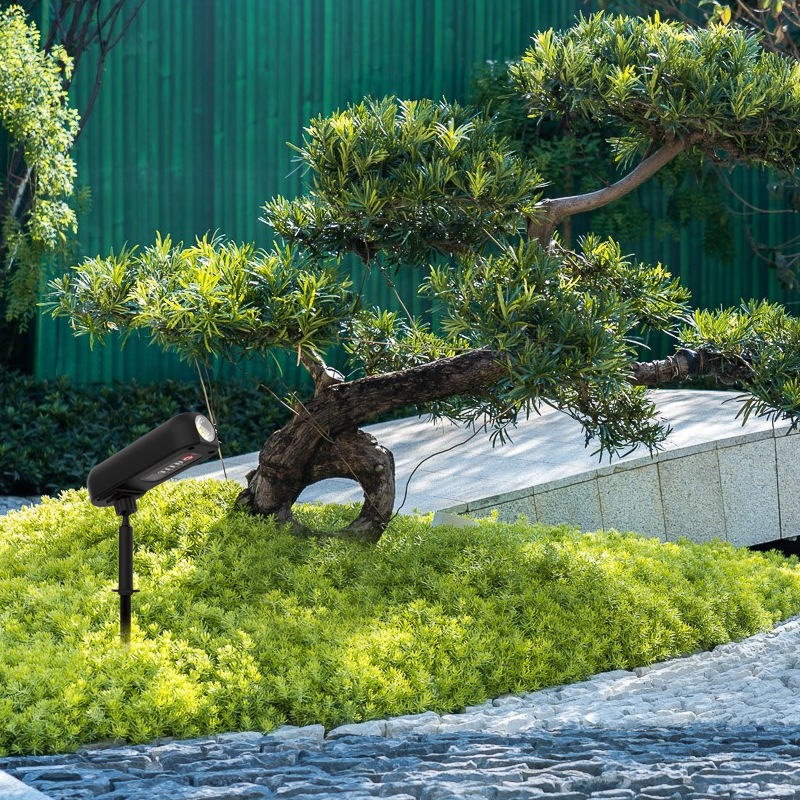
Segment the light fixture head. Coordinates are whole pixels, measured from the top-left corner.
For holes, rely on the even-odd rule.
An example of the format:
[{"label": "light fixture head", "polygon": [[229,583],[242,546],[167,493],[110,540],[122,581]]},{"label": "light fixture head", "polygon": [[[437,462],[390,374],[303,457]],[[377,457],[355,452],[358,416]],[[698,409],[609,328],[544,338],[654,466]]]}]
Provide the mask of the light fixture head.
[{"label": "light fixture head", "polygon": [[196,412],[188,412],[177,415],[151,431],[96,466],[90,472],[86,483],[92,504],[99,507],[113,506],[121,498],[138,498],[155,486],[193,466],[206,460],[217,452],[220,444],[214,427],[206,417]]},{"label": "light fixture head", "polygon": [[215,441],[216,437],[216,432],[211,422],[206,417],[201,414],[197,414],[195,418],[195,425],[198,432],[203,438],[203,439],[209,443]]}]

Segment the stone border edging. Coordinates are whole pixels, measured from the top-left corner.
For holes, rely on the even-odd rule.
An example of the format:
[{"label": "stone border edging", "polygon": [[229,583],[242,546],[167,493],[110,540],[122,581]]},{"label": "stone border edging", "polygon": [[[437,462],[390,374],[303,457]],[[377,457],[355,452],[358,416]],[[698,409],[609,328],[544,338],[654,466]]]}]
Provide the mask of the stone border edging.
[{"label": "stone border edging", "polygon": [[443,508],[443,512],[484,517],[497,510],[500,521],[514,522],[522,514],[530,521],[551,525],[568,524],[588,531],[609,528],[637,533],[673,542],[684,536],[698,542],[723,539],[739,547],[800,535],[800,436],[785,423],[772,428],[658,452],[528,487]]}]

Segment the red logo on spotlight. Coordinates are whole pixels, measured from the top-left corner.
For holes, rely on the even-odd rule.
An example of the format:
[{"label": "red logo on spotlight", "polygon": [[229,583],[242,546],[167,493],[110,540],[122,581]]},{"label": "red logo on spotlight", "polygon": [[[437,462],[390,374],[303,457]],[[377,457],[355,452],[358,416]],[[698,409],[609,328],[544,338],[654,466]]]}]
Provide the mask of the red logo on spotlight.
[{"label": "red logo on spotlight", "polygon": [[187,455],[182,458],[182,461],[187,461],[192,460],[195,456],[191,454]]}]

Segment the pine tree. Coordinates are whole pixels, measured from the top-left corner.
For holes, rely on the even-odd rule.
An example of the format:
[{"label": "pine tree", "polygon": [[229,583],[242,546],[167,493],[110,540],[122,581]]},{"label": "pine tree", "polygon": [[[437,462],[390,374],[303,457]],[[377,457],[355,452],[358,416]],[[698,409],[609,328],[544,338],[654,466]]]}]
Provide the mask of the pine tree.
[{"label": "pine tree", "polygon": [[[314,397],[296,400],[293,420],[266,441],[238,503],[301,528],[292,515],[292,505],[305,486],[331,476],[357,479],[366,499],[358,519],[334,535],[378,541],[391,515],[395,492],[393,455],[358,427],[387,412],[413,404],[437,416],[473,423],[499,436],[522,415],[546,402],[578,419],[599,453],[618,454],[641,443],[655,451],[669,434],[646,390],[678,378],[712,375],[747,387],[743,412],[800,418],[800,322],[773,304],[752,302],[723,312],[690,311],[688,292],[661,266],[630,261],[614,241],[587,235],[572,251],[561,244],[557,228],[573,214],[610,203],[642,184],[679,154],[690,151],[716,162],[738,161],[794,171],[800,150],[800,64],[763,50],[753,34],[721,26],[690,30],[675,22],[597,14],[562,32],[539,32],[513,74],[515,89],[526,98],[530,115],[603,121],[628,132],[612,142],[625,174],[617,183],[587,194],[542,200],[543,179],[497,132],[497,122],[478,110],[446,102],[370,99],[311,121],[298,155],[311,177],[308,193],[295,199],[275,198],[266,203],[263,217],[282,239],[270,253],[208,236],[189,248],[161,238],[152,247],[89,260],[53,284],[53,315],[68,315],[75,331],[101,340],[105,331],[147,329],[157,344],[198,361],[281,348],[294,352],[316,382]],[[389,278],[401,270],[417,270],[421,292],[433,301],[439,321],[362,306],[338,263],[349,252]],[[678,344],[674,355],[659,362],[636,363],[636,334],[648,328],[671,332]],[[364,375],[350,380],[324,362],[327,347],[344,346],[351,368],[359,367]]]}]

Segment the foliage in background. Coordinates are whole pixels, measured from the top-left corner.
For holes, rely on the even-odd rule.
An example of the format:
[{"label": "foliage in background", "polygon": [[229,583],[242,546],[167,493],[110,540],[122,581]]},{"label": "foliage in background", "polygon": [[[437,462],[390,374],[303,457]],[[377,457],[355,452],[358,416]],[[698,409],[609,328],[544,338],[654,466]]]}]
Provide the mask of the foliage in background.
[{"label": "foliage in background", "polygon": [[[39,382],[29,376],[0,371],[0,430],[4,431],[0,443],[0,494],[22,495],[51,494],[60,490],[85,486],[87,474],[93,466],[176,414],[194,410],[208,414],[199,383],[166,382],[148,385],[131,382],[75,388],[67,377]],[[212,406],[217,419],[224,457],[258,450],[266,433],[286,423],[288,412],[264,391],[242,383],[236,382],[213,386]]]},{"label": "foliage in background", "polygon": [[[68,154],[89,118],[101,84],[107,56],[124,35],[146,0],[34,0],[0,0],[0,147],[8,152],[0,183],[0,365],[30,369],[36,302],[46,267],[51,263],[64,270],[83,255],[76,237],[78,216],[86,211],[90,194],[88,186],[73,192],[76,165]],[[67,96],[76,69],[91,47],[96,78],[90,95],[80,114],[70,107]],[[32,18],[44,19],[41,39]]]},{"label": "foliage in background", "polygon": [[[75,213],[66,200],[72,193],[76,169],[69,152],[78,132],[78,113],[69,106],[62,82],[72,75],[72,60],[63,47],[53,47],[48,53],[40,49],[39,33],[34,24],[28,23],[21,7],[12,6],[0,11],[0,123],[8,134],[10,148],[22,150],[21,176],[7,176],[0,188],[0,299],[5,299],[6,318],[24,323],[32,314],[41,275],[41,261],[45,252],[66,241],[67,234],[77,232]],[[26,214],[21,214],[20,209],[29,191]]]},{"label": "foliage in background", "polygon": [[[376,547],[347,541],[299,539],[286,530],[231,508],[240,487],[233,482],[191,480],[157,486],[142,499],[135,519],[134,566],[137,583],[130,650],[119,645],[116,595],[118,519],[111,509],[91,508],[85,489],[0,518],[0,755],[66,751],[87,743],[115,738],[140,743],[167,736],[194,737],[222,731],[269,730],[283,723],[335,725],[428,710],[451,713],[507,692],[523,692],[584,679],[598,672],[647,664],[750,635],[800,611],[800,570],[777,554],[756,554],[721,542],[668,544],[614,531],[587,535],[568,528],[483,522],[475,529],[431,528],[429,518],[398,517]],[[355,509],[322,505],[302,512],[320,527],[338,527]]]}]

